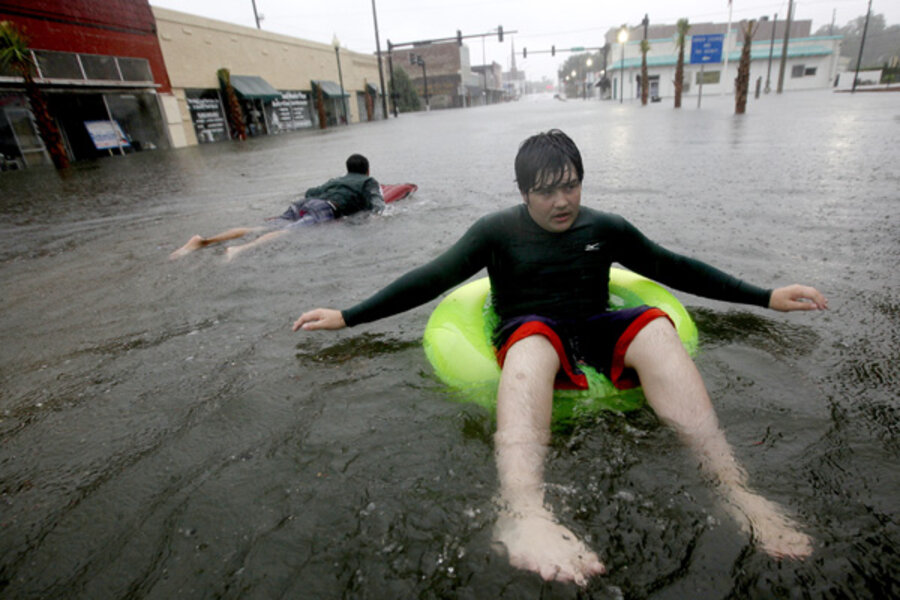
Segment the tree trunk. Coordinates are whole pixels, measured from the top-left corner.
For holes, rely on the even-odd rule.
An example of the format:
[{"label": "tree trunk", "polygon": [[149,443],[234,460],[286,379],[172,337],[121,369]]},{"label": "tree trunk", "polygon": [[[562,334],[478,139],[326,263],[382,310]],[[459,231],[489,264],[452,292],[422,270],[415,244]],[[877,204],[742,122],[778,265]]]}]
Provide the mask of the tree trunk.
[{"label": "tree trunk", "polygon": [[220,86],[224,95],[225,107],[228,120],[231,127],[231,137],[242,141],[246,139],[246,130],[243,113],[235,91],[230,82],[230,73],[228,69],[222,68],[217,71],[217,76],[220,82]]},{"label": "tree trunk", "polygon": [[243,112],[233,86],[229,83],[225,84],[224,92],[226,96],[226,103],[228,110],[228,116],[232,129],[232,136],[242,141],[246,139],[246,129],[243,116]]},{"label": "tree trunk", "polygon": [[745,36],[735,84],[735,114],[745,114],[748,95],[750,74],[751,52],[752,37],[755,32],[755,21],[751,20],[746,28],[744,32]]},{"label": "tree trunk", "polygon": [[22,75],[25,81],[25,91],[41,137],[55,167],[60,170],[67,168],[70,163],[61,134],[49,112],[46,100],[28,70],[22,70]]},{"label": "tree trunk", "polygon": [[683,80],[684,72],[683,68],[684,60],[684,42],[682,37],[681,43],[679,45],[679,50],[675,74],[674,87],[674,108],[681,108],[681,101],[683,85]]},{"label": "tree trunk", "polygon": [[641,82],[641,101],[644,106],[648,104],[649,86],[649,81],[647,63],[647,50],[642,48]]},{"label": "tree trunk", "polygon": [[325,110],[323,93],[320,85],[316,85],[316,98],[317,112],[319,120],[320,129],[326,129],[327,125],[326,120],[327,118]]}]

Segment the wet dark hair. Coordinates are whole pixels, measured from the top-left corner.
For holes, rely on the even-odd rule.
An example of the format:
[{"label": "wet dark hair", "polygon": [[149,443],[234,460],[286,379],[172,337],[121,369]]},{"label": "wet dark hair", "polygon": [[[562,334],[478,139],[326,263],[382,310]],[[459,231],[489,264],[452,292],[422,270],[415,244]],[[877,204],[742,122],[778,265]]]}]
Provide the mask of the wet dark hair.
[{"label": "wet dark hair", "polygon": [[369,162],[366,157],[360,154],[353,154],[346,160],[346,168],[349,173],[355,173],[365,175],[367,175],[369,171]]},{"label": "wet dark hair", "polygon": [[584,171],[581,155],[574,142],[561,130],[554,129],[528,137],[520,146],[515,161],[516,181],[520,192],[524,194],[537,188],[550,188],[558,186],[563,180],[570,165],[574,170],[580,183],[583,179]]}]

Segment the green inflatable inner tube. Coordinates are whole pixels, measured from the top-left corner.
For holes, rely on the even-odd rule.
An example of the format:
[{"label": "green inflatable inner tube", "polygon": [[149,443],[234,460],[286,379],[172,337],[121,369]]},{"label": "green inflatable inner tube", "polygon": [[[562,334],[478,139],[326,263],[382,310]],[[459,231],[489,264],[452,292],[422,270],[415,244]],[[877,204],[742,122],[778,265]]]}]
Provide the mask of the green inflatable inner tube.
[{"label": "green inflatable inner tube", "polygon": [[[430,316],[425,329],[423,343],[426,354],[439,378],[457,391],[459,400],[472,401],[493,410],[496,402],[496,392],[500,371],[491,342],[491,334],[498,319],[489,302],[490,288],[489,279],[485,277],[460,286],[441,301]],[[627,270],[612,268],[610,272],[610,310],[645,305],[658,307],[667,313],[675,325],[679,336],[689,353],[695,353],[698,337],[696,325],[681,303],[659,284]],[[589,380],[590,389],[581,391],[557,390],[554,396],[554,420],[573,417],[603,409],[624,411],[636,409],[644,403],[640,389],[619,390],[604,376],[586,365],[578,364]]]}]

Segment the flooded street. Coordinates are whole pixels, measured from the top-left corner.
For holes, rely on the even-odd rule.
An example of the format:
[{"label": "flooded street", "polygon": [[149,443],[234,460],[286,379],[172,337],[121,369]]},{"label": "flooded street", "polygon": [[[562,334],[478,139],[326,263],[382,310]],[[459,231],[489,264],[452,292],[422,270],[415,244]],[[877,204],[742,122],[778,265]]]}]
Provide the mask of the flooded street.
[{"label": "flooded street", "polygon": [[[884,598],[900,596],[897,572],[900,424],[900,171],[900,105],[897,94],[797,93],[751,100],[746,115],[735,117],[731,98],[703,97],[703,108],[571,101],[543,99],[464,110],[424,113],[332,130],[120,157],[77,165],[62,178],[49,169],[0,173],[0,598],[654,598]],[[648,411],[598,414],[555,434],[546,468],[548,500],[565,523],[588,541],[610,568],[583,590],[516,570],[490,546],[497,482],[492,451],[493,415],[460,401],[435,378],[420,342],[433,303],[404,314],[335,333],[292,333],[289,326],[301,312],[319,306],[348,307],[451,245],[477,217],[519,201],[512,165],[519,141],[552,126],[565,130],[580,147],[585,163],[584,205],[622,214],[653,240],[762,286],[814,284],[830,298],[828,313],[778,313],[676,293],[698,322],[701,346],[696,359],[729,440],[758,492],[788,508],[816,542],[806,562],[777,561],[756,549],[701,476],[689,451]],[[208,248],[173,262],[167,256],[195,234],[207,235],[279,214],[304,190],[342,172],[345,158],[354,151],[366,155],[381,183],[414,182],[420,190],[379,217],[354,218],[303,230],[226,262],[223,247]]]}]

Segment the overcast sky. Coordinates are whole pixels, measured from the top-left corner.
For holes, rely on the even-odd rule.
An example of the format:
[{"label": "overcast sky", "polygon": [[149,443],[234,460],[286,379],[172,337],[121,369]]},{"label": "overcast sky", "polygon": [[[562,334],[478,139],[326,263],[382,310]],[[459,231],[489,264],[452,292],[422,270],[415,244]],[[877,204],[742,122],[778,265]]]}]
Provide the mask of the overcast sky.
[{"label": "overcast sky", "polygon": [[[529,79],[552,78],[568,54],[559,49],[602,46],[606,30],[624,24],[637,25],[647,13],[652,24],[671,24],[684,16],[692,22],[726,22],[728,18],[728,0],[619,0],[614,2],[599,0],[375,0],[382,51],[387,49],[387,39],[396,44],[434,38],[454,37],[458,28],[465,35],[488,33],[502,25],[506,33],[502,45],[495,34],[485,39],[466,39],[473,65],[496,60],[507,71],[510,65],[511,43],[515,46],[517,67],[526,72]],[[343,48],[364,53],[375,53],[375,39],[372,0],[255,0],[258,11],[263,17],[261,29],[329,44],[336,34]],[[255,28],[252,0],[149,0],[152,5]],[[836,27],[866,13],[868,0],[802,0],[794,3],[795,19],[812,19],[814,31],[823,25],[830,25],[834,16]],[[733,21],[777,13],[782,21],[787,11],[788,0],[733,0]],[[872,13],[883,14],[889,25],[900,22],[900,0],[873,0]],[[555,58],[545,54],[533,54],[533,50],[548,50],[554,44],[558,51]],[[522,60],[522,47],[529,49],[529,59]]]}]

